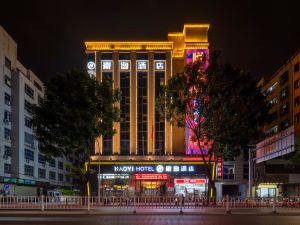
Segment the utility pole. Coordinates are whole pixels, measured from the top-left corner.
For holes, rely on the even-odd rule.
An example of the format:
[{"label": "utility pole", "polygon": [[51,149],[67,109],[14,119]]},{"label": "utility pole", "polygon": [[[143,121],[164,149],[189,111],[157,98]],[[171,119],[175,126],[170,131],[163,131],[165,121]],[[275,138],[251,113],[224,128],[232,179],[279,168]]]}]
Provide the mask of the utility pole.
[{"label": "utility pole", "polygon": [[249,160],[249,167],[248,178],[249,198],[252,198],[252,163],[253,165],[252,160],[252,151],[254,147],[252,146],[248,146],[248,151],[249,157],[248,162]]}]

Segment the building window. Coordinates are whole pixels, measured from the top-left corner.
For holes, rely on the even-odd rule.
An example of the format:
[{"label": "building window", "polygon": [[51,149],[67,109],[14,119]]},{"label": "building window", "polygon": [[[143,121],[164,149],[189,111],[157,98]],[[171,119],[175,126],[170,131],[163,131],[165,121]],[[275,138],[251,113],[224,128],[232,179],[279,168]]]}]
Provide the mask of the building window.
[{"label": "building window", "polygon": [[230,179],[230,180],[234,179],[234,165],[223,165],[223,179],[227,179],[226,180]]},{"label": "building window", "polygon": [[102,53],[101,56],[101,60],[112,60],[113,58],[113,57],[112,53]]},{"label": "building window", "polygon": [[119,60],[130,60],[130,53],[119,53]]},{"label": "building window", "polygon": [[10,122],[11,122],[11,112],[6,110],[4,112],[4,123],[7,124]]},{"label": "building window", "polygon": [[56,168],[54,167],[56,167],[56,163],[55,159],[51,159],[49,162],[49,166],[52,167]]},{"label": "building window", "polygon": [[288,80],[289,73],[287,72],[289,71],[285,71],[280,77],[280,85],[281,85],[285,84]]},{"label": "building window", "polygon": [[289,110],[288,107],[288,103],[286,103],[282,105],[280,109],[280,115],[282,116],[287,114]]},{"label": "building window", "polygon": [[38,105],[42,105],[43,101],[43,99],[39,94],[38,96]]},{"label": "building window", "polygon": [[49,171],[49,179],[54,180],[56,180],[56,173],[52,171]]},{"label": "building window", "polygon": [[[155,141],[154,145],[155,149],[155,155],[164,155],[165,153],[165,121],[157,110],[155,108],[155,126],[154,133]],[[162,87],[165,83],[165,72],[163,71],[155,71],[155,99],[157,99],[160,95],[162,92]]]},{"label": "building window", "polygon": [[11,164],[4,163],[4,173],[10,174],[11,172]]},{"label": "building window", "polygon": [[27,149],[25,149],[25,159],[28,160],[34,161],[34,151]]},{"label": "building window", "polygon": [[26,100],[24,100],[24,108],[30,115],[32,112],[33,105],[29,102]]},{"label": "building window", "polygon": [[5,66],[9,69],[11,70],[11,62],[6,56],[5,58]]},{"label": "building window", "polygon": [[42,88],[40,84],[35,81],[34,82],[34,86],[40,90],[41,92],[42,90]]},{"label": "building window", "polygon": [[300,113],[296,113],[298,114],[295,114],[295,123],[300,123]]},{"label": "building window", "polygon": [[29,97],[33,99],[34,97],[34,92],[32,88],[30,88],[26,83],[25,86],[25,92]]},{"label": "building window", "polygon": [[30,117],[26,116],[25,117],[25,126],[29,128],[32,128],[32,119]]},{"label": "building window", "polygon": [[269,101],[271,107],[272,107],[278,103],[278,97],[274,97],[273,99]]},{"label": "building window", "polygon": [[11,147],[7,146],[4,146],[4,156],[3,154],[4,158],[6,158],[11,156]]},{"label": "building window", "polygon": [[128,72],[121,72],[120,75],[120,87],[121,93],[120,108],[121,112],[120,117],[120,154],[123,155],[129,155],[130,153],[130,73]]},{"label": "building window", "polygon": [[243,149],[243,161],[249,161],[249,148],[245,147]]},{"label": "building window", "polygon": [[38,162],[45,165],[46,162],[45,157],[45,156],[39,153],[38,156]]},{"label": "building window", "polygon": [[64,181],[64,175],[59,173],[58,176],[58,180],[60,181]]},{"label": "building window", "polygon": [[248,179],[249,177],[249,165],[248,164],[244,164],[243,167],[243,179]]},{"label": "building window", "polygon": [[34,136],[33,135],[26,132],[24,132],[24,139],[25,145],[29,146],[33,148],[34,146]]},{"label": "building window", "polygon": [[294,66],[294,71],[295,73],[299,71],[299,62],[297,62]]},{"label": "building window", "polygon": [[278,83],[276,82],[270,86],[267,90],[267,94],[271,94],[276,88]]},{"label": "building window", "polygon": [[11,140],[11,130],[7,128],[4,128],[4,138],[7,140]]},{"label": "building window", "polygon": [[46,170],[44,169],[39,168],[38,171],[38,177],[41,179],[45,179],[46,177]]},{"label": "building window", "polygon": [[281,130],[283,130],[287,128],[288,128],[289,124],[289,120],[287,119],[281,122]]},{"label": "building window", "polygon": [[273,122],[273,121],[277,119],[278,115],[277,111],[274,112],[270,114],[269,115],[269,122],[268,120],[269,124]]},{"label": "building window", "polygon": [[70,176],[71,175],[65,175],[66,182],[70,182],[71,181]]},{"label": "building window", "polygon": [[58,168],[61,170],[63,170],[63,162],[59,161],[58,162]]},{"label": "building window", "polygon": [[137,53],[136,56],[136,60],[148,60],[148,53]]},{"label": "building window", "polygon": [[4,83],[9,87],[11,87],[11,78],[9,76],[5,75],[4,79]]},{"label": "building window", "polygon": [[297,79],[294,83],[294,89],[296,89],[300,87],[300,79]]},{"label": "building window", "polygon": [[147,78],[147,72],[138,72],[137,77],[137,147],[138,155],[146,155],[147,153],[147,149],[148,131],[147,133],[148,125],[148,114],[147,112],[148,108],[148,104],[147,83],[148,85]]},{"label": "building window", "polygon": [[[113,139],[112,135],[105,135],[103,136],[102,147],[102,154],[105,155],[112,155],[113,151],[112,153],[113,143]],[[112,81],[112,72],[103,72],[102,75],[102,79]],[[113,127],[113,124],[111,124],[111,127]],[[69,161],[72,162],[73,160],[73,159]]]},{"label": "building window", "polygon": [[281,94],[281,99],[284,99],[288,97],[288,87],[287,87],[282,90],[281,91],[280,96]]},{"label": "building window", "polygon": [[11,95],[9,95],[9,94],[5,92],[4,99],[5,104],[9,106],[11,105]]},{"label": "building window", "polygon": [[33,166],[25,165],[24,167],[24,171],[25,175],[30,176],[34,176],[34,167]]},{"label": "building window", "polygon": [[166,60],[166,53],[155,53],[154,56],[154,60]]}]

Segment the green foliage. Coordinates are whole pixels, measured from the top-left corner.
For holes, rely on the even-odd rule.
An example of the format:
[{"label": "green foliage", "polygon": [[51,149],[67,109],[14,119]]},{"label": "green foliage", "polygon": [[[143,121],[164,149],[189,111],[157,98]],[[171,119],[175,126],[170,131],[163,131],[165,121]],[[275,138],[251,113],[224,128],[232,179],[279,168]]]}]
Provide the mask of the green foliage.
[{"label": "green foliage", "polygon": [[[86,72],[74,70],[64,74],[58,74],[50,80],[46,87],[44,99],[41,105],[34,107],[33,123],[35,130],[36,138],[39,142],[39,149],[45,155],[48,160],[54,157],[65,155],[66,156],[73,156],[74,153],[79,161],[81,168],[86,161],[89,161],[90,157],[94,150],[95,139],[101,135],[113,135],[115,132],[112,127],[113,122],[119,120],[119,110],[112,104],[119,100],[120,93],[112,89],[112,80],[104,79],[100,83],[94,78],[90,77]],[[86,178],[81,181],[85,184],[89,178],[89,173],[87,170]]]},{"label": "green foliage", "polygon": [[173,76],[164,88],[163,94],[157,99],[157,109],[171,124],[181,127],[185,127],[193,132],[192,140],[196,141],[200,149],[202,158],[207,168],[207,174],[210,179],[212,174],[209,165],[211,157],[206,162],[204,153],[201,147],[200,143],[211,143],[210,156],[222,154],[225,158],[232,159],[240,153],[240,146],[248,144],[259,137],[260,131],[260,127],[265,120],[268,110],[265,98],[256,86],[256,81],[250,74],[228,64],[224,65],[220,65],[217,60],[219,56],[219,52],[212,52],[208,69],[204,69],[206,58],[204,58],[186,66],[184,72]]}]

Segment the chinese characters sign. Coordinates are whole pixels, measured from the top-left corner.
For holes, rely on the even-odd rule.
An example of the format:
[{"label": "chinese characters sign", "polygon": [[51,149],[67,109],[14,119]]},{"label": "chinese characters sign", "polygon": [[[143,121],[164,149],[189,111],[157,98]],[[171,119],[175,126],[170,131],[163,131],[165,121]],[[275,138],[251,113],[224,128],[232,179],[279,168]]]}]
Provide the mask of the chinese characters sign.
[{"label": "chinese characters sign", "polygon": [[137,70],[147,70],[148,68],[148,61],[140,60],[138,60],[137,63]]},{"label": "chinese characters sign", "polygon": [[155,61],[155,70],[165,70],[165,61]]},{"label": "chinese characters sign", "polygon": [[112,61],[110,60],[105,60],[101,61],[102,64],[101,69],[104,70],[112,70],[113,69],[112,65]]},{"label": "chinese characters sign", "polygon": [[119,61],[120,70],[130,70],[130,61],[128,60],[121,60],[123,61]]}]

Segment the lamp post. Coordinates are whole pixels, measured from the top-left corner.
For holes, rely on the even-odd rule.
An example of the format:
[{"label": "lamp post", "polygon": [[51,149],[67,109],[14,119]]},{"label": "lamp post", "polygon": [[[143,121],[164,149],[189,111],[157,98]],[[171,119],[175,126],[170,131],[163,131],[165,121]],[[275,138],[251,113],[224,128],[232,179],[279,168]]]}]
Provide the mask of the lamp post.
[{"label": "lamp post", "polygon": [[248,189],[249,195],[248,193],[250,200],[252,197],[252,164],[253,166],[252,159],[252,152],[254,148],[254,146],[248,146],[248,152],[249,156],[247,157],[249,157],[248,162],[249,160],[249,164],[248,168],[249,166],[248,170],[249,168],[248,177]]}]

